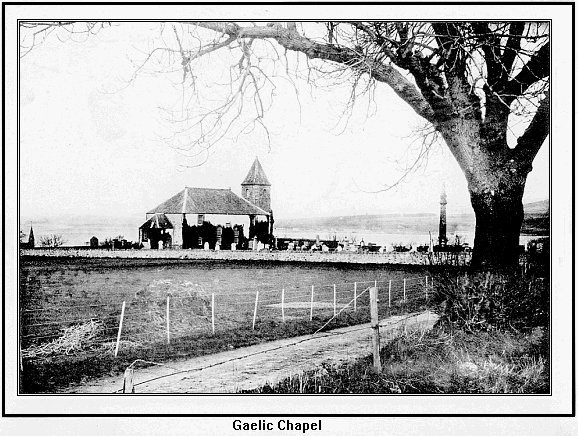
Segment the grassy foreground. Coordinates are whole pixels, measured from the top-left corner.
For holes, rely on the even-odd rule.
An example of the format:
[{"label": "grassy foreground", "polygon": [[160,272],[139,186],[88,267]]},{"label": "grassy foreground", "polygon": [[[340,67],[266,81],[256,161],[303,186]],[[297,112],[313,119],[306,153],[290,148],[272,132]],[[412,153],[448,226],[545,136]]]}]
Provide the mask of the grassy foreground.
[{"label": "grassy foreground", "polygon": [[[98,328],[95,337],[91,336],[94,331],[87,328],[98,324],[93,322],[70,328],[70,335],[61,337],[52,343],[39,345],[38,350],[34,347],[27,348],[23,354],[20,388],[20,394],[55,393],[101,376],[122,374],[129,365],[139,359],[139,367],[175,360],[192,358],[271,341],[310,334],[323,327],[323,331],[366,323],[370,320],[368,301],[369,297],[367,292],[360,298],[357,312],[345,311],[326,325],[331,318],[332,310],[325,310],[311,320],[307,316],[285,322],[271,320],[266,317],[257,320],[254,331],[251,326],[251,321],[241,312],[238,317],[232,316],[227,325],[213,335],[209,333],[186,333],[194,330],[194,322],[200,317],[190,316],[183,318],[183,323],[173,322],[170,329],[175,335],[168,346],[161,328],[157,329],[160,334],[153,337],[152,341],[143,342],[121,341],[118,357],[114,357],[114,342],[98,343]],[[399,301],[393,302],[391,307],[380,304],[380,318],[422,311],[428,306],[422,298],[403,303]],[[140,312],[144,313],[152,310],[155,314],[160,310],[150,305],[141,307]],[[193,305],[185,307],[192,315],[196,309]],[[41,353],[45,347],[49,347],[53,353]],[[147,327],[144,321],[136,325],[143,328]],[[291,315],[291,310],[287,309],[287,314]]]},{"label": "grassy foreground", "polygon": [[[203,334],[177,337],[172,340],[170,346],[160,342],[137,346],[122,346],[117,357],[113,357],[113,350],[109,348],[68,354],[63,353],[34,359],[24,359],[20,380],[20,394],[47,393],[55,393],[71,386],[77,385],[96,377],[122,374],[126,368],[136,360],[140,360],[151,362],[161,362],[196,357],[281,339],[310,334],[326,324],[327,318],[314,316],[312,321],[289,321],[285,322],[267,321],[257,323],[255,331],[248,328],[238,328],[221,331],[213,335]],[[368,310],[361,310],[355,313],[351,312],[344,313],[324,328],[326,330],[355,325],[368,321]],[[142,362],[140,366],[149,366],[146,362]]]},{"label": "grassy foreground", "polygon": [[275,385],[266,385],[258,389],[241,393],[346,394],[350,393],[369,394],[407,394],[424,393],[447,394],[465,393],[469,394],[488,393],[549,393],[548,348],[547,335],[540,327],[527,334],[495,331],[471,334],[460,331],[449,332],[446,328],[437,328],[428,332],[409,332],[387,344],[381,351],[383,369],[380,374],[374,370],[371,356],[340,366],[325,365],[317,370],[298,374]]},{"label": "grassy foreground", "polygon": [[[465,275],[448,272],[447,277],[435,277],[436,288],[426,303],[421,298],[400,306],[396,304],[379,315],[381,319],[397,314],[432,309],[440,315],[437,327],[430,332],[408,333],[385,345],[382,351],[383,372],[379,374],[374,371],[369,357],[339,367],[327,366],[289,378],[274,386],[266,386],[246,393],[522,393],[547,393],[549,389],[549,284],[544,275],[498,276],[489,273]],[[20,380],[20,393],[57,392],[71,384],[82,383],[93,377],[120,374],[137,359],[156,362],[199,356],[274,340],[312,333],[325,324],[327,317],[314,317],[312,321],[258,322],[254,332],[248,322],[213,335],[195,335],[175,337],[168,346],[161,342],[143,344],[137,347],[123,346],[117,358],[112,357],[111,350],[86,352],[24,359]],[[357,312],[345,312],[325,329],[359,324],[370,320],[365,306]]]},{"label": "grassy foreground", "polygon": [[487,272],[461,276],[449,275],[439,279],[431,300],[432,308],[440,317],[434,329],[428,332],[409,332],[386,344],[381,351],[382,372],[378,373],[373,367],[373,359],[369,357],[339,366],[326,365],[316,370],[295,375],[274,385],[266,385],[250,393],[310,393],[343,394],[347,393],[412,394],[477,394],[481,393],[544,394],[550,391],[549,331],[549,285],[545,275],[513,274],[492,274]]}]

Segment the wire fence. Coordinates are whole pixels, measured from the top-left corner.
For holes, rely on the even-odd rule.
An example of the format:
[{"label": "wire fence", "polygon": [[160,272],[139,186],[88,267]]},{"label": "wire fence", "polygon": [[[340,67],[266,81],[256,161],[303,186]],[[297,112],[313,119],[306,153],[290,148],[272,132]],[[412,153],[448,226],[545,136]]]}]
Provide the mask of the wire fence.
[{"label": "wire fence", "polygon": [[[279,343],[267,348],[247,352],[240,355],[229,356],[201,365],[177,368],[163,363],[148,361],[141,359],[136,359],[125,369],[123,383],[123,387],[110,393],[135,393],[135,387],[156,382],[160,380],[187,373],[195,373],[218,366],[229,364],[269,353],[275,353],[276,359],[279,359],[279,352],[284,349],[293,347],[322,338],[328,338],[340,336],[349,336],[353,333],[372,330],[372,327],[365,324],[345,330],[322,332],[323,328],[335,317],[333,317],[320,328],[312,334],[304,337],[297,338],[290,342]],[[429,325],[429,314],[425,314],[428,318],[425,323],[414,314],[393,318],[385,324],[380,332],[380,336],[388,340],[398,337],[401,333],[408,330],[408,323],[411,330],[422,330]],[[135,369],[141,363],[146,366],[151,365],[162,367],[171,372],[154,375],[150,375],[143,380],[142,375],[138,382],[134,381]],[[197,379],[196,389],[210,388],[211,383],[210,379]],[[347,354],[347,343],[336,343],[337,347],[341,346],[343,355]],[[236,377],[229,374],[228,382],[234,382]],[[233,391],[243,393],[237,385]],[[288,378],[295,374],[287,373]],[[361,293],[367,293],[368,287]],[[249,373],[253,373],[253,369],[249,369]],[[241,378],[243,370],[240,370]],[[147,392],[150,392],[150,385]]]},{"label": "wire fence", "polygon": [[370,321],[368,288],[378,288],[378,308],[381,319],[394,315],[408,313],[426,305],[432,293],[433,279],[429,275],[392,280],[365,281],[280,288],[274,288],[263,285],[246,288],[233,292],[218,292],[188,282],[168,291],[160,285],[156,291],[137,292],[130,298],[123,301],[95,302],[78,305],[57,305],[22,310],[20,314],[20,338],[22,358],[33,359],[57,353],[69,355],[78,352],[108,353],[115,356],[120,352],[164,344],[179,353],[179,348],[190,347],[192,338],[203,340],[229,332],[238,335],[265,334],[269,328],[282,326],[303,326],[320,331],[334,323],[359,324]]}]

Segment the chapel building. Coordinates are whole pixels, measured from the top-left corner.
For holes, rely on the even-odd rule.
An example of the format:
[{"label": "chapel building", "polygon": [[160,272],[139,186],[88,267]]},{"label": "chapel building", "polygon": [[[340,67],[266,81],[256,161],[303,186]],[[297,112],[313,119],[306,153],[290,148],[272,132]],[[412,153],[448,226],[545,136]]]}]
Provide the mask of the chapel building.
[{"label": "chapel building", "polygon": [[187,187],[146,213],[146,222],[139,228],[139,241],[149,248],[190,248],[233,249],[256,248],[259,241],[262,246],[271,245],[273,241],[273,219],[271,207],[271,185],[257,157],[241,185],[241,197],[229,189]]}]

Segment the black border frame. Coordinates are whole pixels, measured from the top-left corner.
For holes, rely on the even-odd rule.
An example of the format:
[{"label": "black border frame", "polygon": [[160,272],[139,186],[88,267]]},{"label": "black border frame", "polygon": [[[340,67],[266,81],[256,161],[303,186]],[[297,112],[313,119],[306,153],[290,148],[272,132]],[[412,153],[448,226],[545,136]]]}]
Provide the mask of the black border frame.
[{"label": "black border frame", "polygon": [[[259,418],[272,417],[444,417],[576,417],[575,314],[575,272],[573,268],[572,273],[572,388],[572,413],[534,414],[469,414],[465,413],[453,414],[398,414],[238,414],[114,414],[42,414],[38,413],[24,414],[7,414],[5,408],[5,388],[2,389],[2,417],[168,417],[208,417],[212,418],[241,417]],[[450,2],[416,1],[402,2],[398,1],[370,2],[335,1],[325,2],[321,1],[271,2],[256,2],[201,2],[197,3],[163,2],[163,6],[221,5],[225,6],[254,5],[268,5],[275,6],[291,5],[304,6],[329,4],[342,5],[369,5],[373,6],[402,5],[422,5],[435,6],[472,5],[495,6],[503,5],[528,6],[538,4],[545,4],[557,6],[571,6],[572,16],[572,55],[575,52],[575,10],[573,2],[514,2],[510,1],[468,2],[460,1]],[[72,2],[68,3],[52,2],[2,2],[3,15],[2,46],[6,46],[6,23],[5,14],[6,6],[26,5],[41,6],[53,5],[80,6],[88,5],[141,6],[156,6],[160,3],[146,1],[133,3],[125,2]],[[575,151],[574,147],[575,137],[575,117],[572,121],[572,230],[572,266],[575,262]],[[17,144],[17,226],[20,222],[20,148]],[[18,78],[17,89],[17,142],[19,145],[20,123],[20,79],[19,58],[16,69]],[[5,387],[5,341],[6,337],[5,324],[5,317],[3,317],[2,326],[2,383]],[[2,147],[3,170],[2,175],[2,209],[6,217],[5,190],[5,148]],[[575,57],[572,56],[572,112],[575,113]],[[551,202],[552,192],[551,176],[552,172],[552,140],[550,136],[549,190]],[[3,259],[6,254],[6,229],[4,219],[2,225],[3,240],[2,247]],[[167,22],[180,20],[109,20],[113,22],[127,22],[131,21],[148,22],[162,21]],[[5,92],[6,80],[3,80],[2,86],[3,108],[5,115],[6,109]],[[50,397],[54,395],[61,396],[76,396],[73,394],[33,394],[34,396]],[[415,394],[405,396],[427,396],[442,397],[448,395],[440,394]],[[4,115],[2,119],[2,137],[5,142],[5,125],[6,119]],[[254,394],[259,397],[274,396],[296,396],[298,395]],[[2,58],[2,70],[5,74],[6,55],[4,50]],[[510,396],[510,394],[479,394],[475,396]],[[2,309],[5,314],[5,292],[2,292]],[[139,394],[139,396],[165,396],[169,394]],[[2,280],[5,284],[5,263],[2,267]],[[236,394],[209,394],[213,396],[230,396]],[[106,397],[101,394],[89,394],[84,396]],[[190,394],[170,394],[171,396],[190,396]],[[451,396],[471,396],[468,394],[451,394]],[[537,396],[552,396],[551,389],[549,394],[537,394]],[[32,394],[23,394],[17,393],[17,396],[28,396]],[[550,231],[553,223],[550,216]],[[552,302],[550,302],[550,314],[552,311]],[[549,261],[552,265],[552,253]],[[89,21],[85,19],[73,21]],[[30,21],[19,19],[18,21]],[[551,328],[549,334],[551,339]],[[550,373],[552,377],[552,367]]]}]

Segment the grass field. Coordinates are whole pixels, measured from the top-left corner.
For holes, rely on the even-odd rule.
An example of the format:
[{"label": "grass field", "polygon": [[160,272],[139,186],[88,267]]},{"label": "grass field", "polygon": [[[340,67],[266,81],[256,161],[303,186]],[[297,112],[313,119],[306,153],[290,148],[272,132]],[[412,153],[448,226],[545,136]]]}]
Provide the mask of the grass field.
[{"label": "grass field", "polygon": [[[368,321],[368,295],[362,291],[377,281],[384,293],[392,279],[391,303],[384,295],[380,310],[382,317],[409,310],[423,303],[425,269],[416,267],[390,269],[379,266],[355,265],[318,265],[240,264],[210,262],[98,260],[92,259],[47,259],[21,262],[20,323],[22,355],[21,393],[54,392],[70,383],[80,383],[88,377],[120,372],[136,359],[156,361],[202,355],[276,339],[310,333],[321,327],[338,311],[351,302],[356,293],[362,296],[326,328],[334,328]],[[117,358],[114,354],[123,300],[125,304],[122,333]],[[406,278],[406,304],[403,304],[403,282]],[[167,297],[169,297],[169,327],[167,336]]]},{"label": "grass field", "polygon": [[[20,393],[53,393],[98,376],[119,374],[137,359],[156,362],[199,356],[284,338],[293,337],[369,321],[367,286],[379,284],[379,318],[431,308],[441,316],[438,329],[418,337],[403,336],[382,348],[383,374],[372,372],[370,358],[339,367],[324,367],[310,373],[299,374],[274,386],[265,386],[251,393],[546,393],[549,388],[549,290],[547,269],[536,276],[525,272],[521,277],[495,277],[490,274],[467,275],[462,269],[443,267],[410,267],[394,269],[377,265],[309,265],[164,261],[50,259],[21,263],[20,289],[22,362]],[[125,304],[124,322],[117,358],[114,354],[123,300]],[[167,296],[169,300],[169,327],[167,336]],[[406,300],[402,291],[405,278]],[[354,307],[352,300],[357,293],[358,298]]]}]

